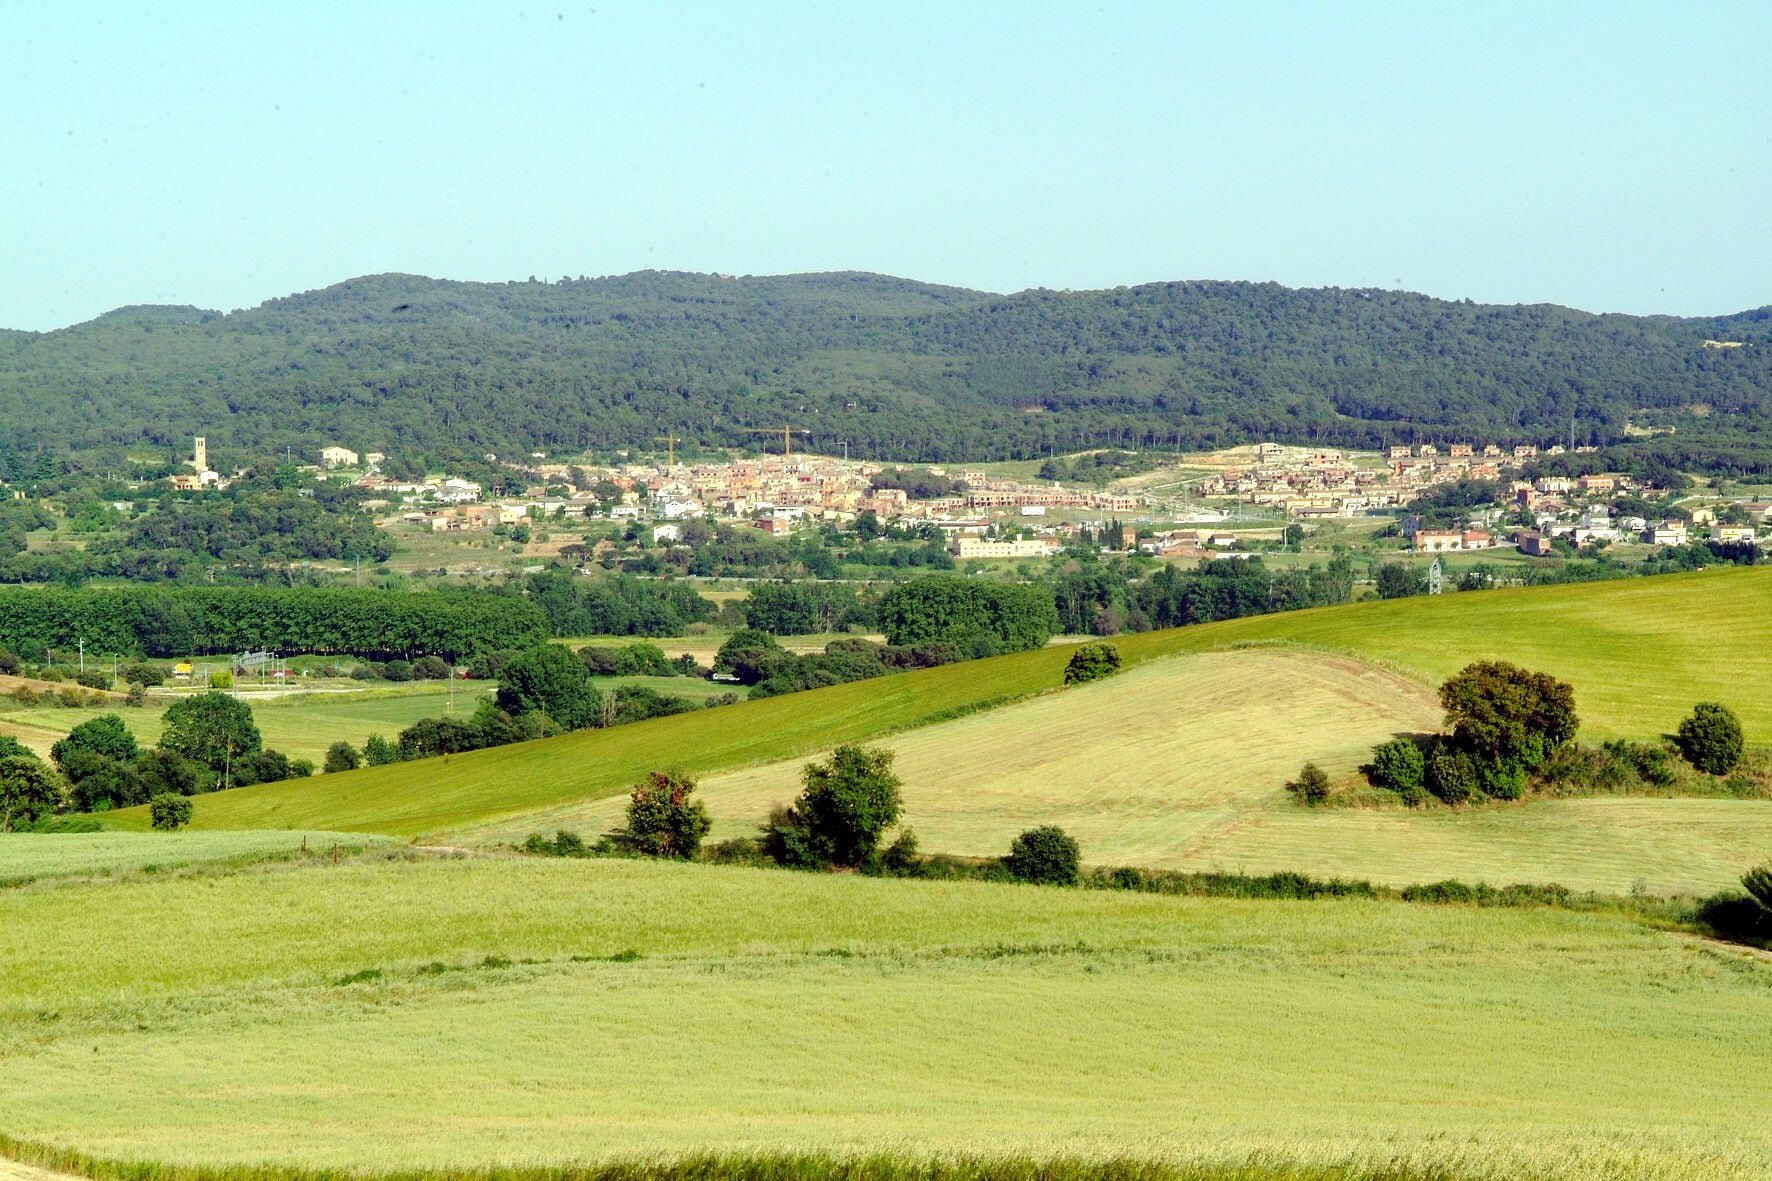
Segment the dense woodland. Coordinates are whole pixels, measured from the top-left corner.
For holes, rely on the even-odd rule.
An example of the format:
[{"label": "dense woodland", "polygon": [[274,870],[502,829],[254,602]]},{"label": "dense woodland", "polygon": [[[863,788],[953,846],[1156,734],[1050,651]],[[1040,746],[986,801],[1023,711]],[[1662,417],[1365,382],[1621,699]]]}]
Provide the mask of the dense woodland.
[{"label": "dense woodland", "polygon": [[[792,423],[812,449],[899,460],[981,460],[1117,445],[1195,447],[1267,438],[1367,446],[1418,439],[1551,442],[1619,442],[1630,424],[1676,430],[1636,445],[1686,468],[1772,471],[1772,308],[1706,319],[1594,315],[1553,306],[1488,306],[1378,290],[1292,290],[1271,284],[1184,282],[1087,292],[1030,291],[1004,296],[850,273],[756,278],[649,272],[609,278],[476,285],[396,275],[366,277],[227,315],[192,308],[128,307],[61,332],[0,334],[0,478],[45,480],[67,465],[103,469],[131,456],[144,472],[167,471],[200,433],[222,467],[288,448],[307,455],[328,441],[409,458],[648,447],[667,428],[697,445],[759,445],[758,428]],[[1743,349],[1705,349],[1705,339],[1743,340]]]}]

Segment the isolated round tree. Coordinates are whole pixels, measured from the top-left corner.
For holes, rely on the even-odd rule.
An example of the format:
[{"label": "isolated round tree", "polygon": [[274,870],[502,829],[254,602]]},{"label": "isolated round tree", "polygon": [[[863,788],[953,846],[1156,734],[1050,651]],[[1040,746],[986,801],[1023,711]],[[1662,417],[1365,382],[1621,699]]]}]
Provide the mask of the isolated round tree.
[{"label": "isolated round tree", "polygon": [[1730,709],[1719,703],[1700,703],[1694,707],[1692,714],[1681,722],[1677,732],[1677,742],[1688,761],[1700,770],[1713,775],[1726,775],[1738,765],[1744,751],[1744,736],[1740,721]]},{"label": "isolated round tree", "polygon": [[1077,841],[1057,826],[1043,826],[1025,831],[1015,838],[1004,864],[1012,876],[1023,882],[1054,885],[1074,885],[1078,880],[1080,868],[1080,847]]}]

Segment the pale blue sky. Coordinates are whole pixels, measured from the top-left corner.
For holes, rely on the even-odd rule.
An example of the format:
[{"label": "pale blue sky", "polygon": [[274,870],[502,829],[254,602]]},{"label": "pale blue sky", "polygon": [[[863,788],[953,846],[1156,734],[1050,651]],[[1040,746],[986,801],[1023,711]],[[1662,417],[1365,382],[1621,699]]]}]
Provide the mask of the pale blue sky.
[{"label": "pale blue sky", "polygon": [[641,4],[621,2],[410,5],[7,2],[0,9],[0,327],[50,328],[138,301],[234,308],[363,273],[396,270],[475,280],[614,273],[647,267],[753,273],[857,268],[1002,291],[1192,278],[1272,279],[1291,285],[1400,286],[1442,296],[1638,312],[1723,313],[1772,302],[1772,3],[1286,4]]}]

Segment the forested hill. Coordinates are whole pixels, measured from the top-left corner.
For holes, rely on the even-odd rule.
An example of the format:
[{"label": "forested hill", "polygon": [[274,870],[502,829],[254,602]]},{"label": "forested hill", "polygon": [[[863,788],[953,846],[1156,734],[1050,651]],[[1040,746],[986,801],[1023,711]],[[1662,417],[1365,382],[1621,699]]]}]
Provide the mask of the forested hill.
[{"label": "forested hill", "polygon": [[[667,429],[702,444],[758,444],[747,428],[792,424],[809,430],[811,448],[901,460],[997,459],[1107,444],[1206,445],[1262,437],[1368,446],[1422,438],[1546,442],[1568,437],[1613,443],[1632,425],[1677,428],[1653,445],[1688,461],[1699,455],[1758,471],[1772,458],[1772,308],[1715,319],[1594,315],[1554,306],[1488,306],[1378,290],[1293,290],[1271,284],[1183,282],[1086,292],[1031,291],[1005,296],[854,273],[748,278],[649,272],[610,278],[482,284],[393,275],[366,277],[226,315],[185,307],[129,307],[62,331],[0,334],[0,468],[16,470],[43,452],[87,466],[113,463],[126,452],[175,458],[201,433],[223,466],[289,446],[308,454],[327,442],[404,456],[648,446]],[[1705,340],[1745,341],[1744,348],[1706,348]]]}]

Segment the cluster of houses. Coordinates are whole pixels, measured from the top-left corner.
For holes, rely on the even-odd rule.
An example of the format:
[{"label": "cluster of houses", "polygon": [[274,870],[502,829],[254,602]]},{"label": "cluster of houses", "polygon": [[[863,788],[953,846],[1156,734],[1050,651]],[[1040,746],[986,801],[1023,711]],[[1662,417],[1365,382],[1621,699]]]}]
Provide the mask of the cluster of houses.
[{"label": "cluster of houses", "polygon": [[1406,505],[1434,486],[1462,481],[1499,481],[1509,469],[1517,469],[1541,456],[1565,453],[1560,444],[1543,450],[1526,444],[1505,450],[1497,444],[1399,445],[1386,448],[1384,468],[1359,464],[1340,450],[1289,447],[1265,442],[1254,449],[1254,464],[1230,466],[1194,485],[1192,491],[1206,498],[1234,498],[1242,503],[1279,509],[1295,520],[1349,518]]}]

